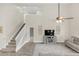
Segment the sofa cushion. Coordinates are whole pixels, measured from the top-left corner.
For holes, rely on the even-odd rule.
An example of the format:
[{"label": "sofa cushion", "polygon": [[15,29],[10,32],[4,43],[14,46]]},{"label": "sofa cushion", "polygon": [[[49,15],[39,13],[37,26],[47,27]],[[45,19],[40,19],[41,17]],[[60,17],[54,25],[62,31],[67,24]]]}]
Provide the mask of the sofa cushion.
[{"label": "sofa cushion", "polygon": [[79,45],[79,38],[78,37],[74,37],[73,42],[78,45]]},{"label": "sofa cushion", "polygon": [[78,45],[74,43],[69,40],[67,40],[63,43],[65,43],[65,45],[69,47],[75,51],[79,53],[79,45]]},{"label": "sofa cushion", "polygon": [[79,41],[75,40],[73,42],[78,45],[79,45]]}]

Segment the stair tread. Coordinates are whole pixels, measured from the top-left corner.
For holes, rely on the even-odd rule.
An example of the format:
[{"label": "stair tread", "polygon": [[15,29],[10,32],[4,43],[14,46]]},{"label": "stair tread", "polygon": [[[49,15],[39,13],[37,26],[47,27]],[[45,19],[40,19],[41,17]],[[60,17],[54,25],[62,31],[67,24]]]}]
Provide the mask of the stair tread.
[{"label": "stair tread", "polygon": [[5,47],[7,48],[16,48],[16,45],[15,45],[10,44]]},{"label": "stair tread", "polygon": [[7,45],[17,45],[14,43],[10,43]]},{"label": "stair tread", "polygon": [[11,41],[13,42],[8,42],[11,43],[17,43],[15,42]]},{"label": "stair tread", "polygon": [[15,48],[3,48],[0,50],[15,50]]},{"label": "stair tread", "polygon": [[15,41],[9,41],[12,42],[17,42]]},{"label": "stair tread", "polygon": [[16,42],[16,40],[12,40],[9,42],[13,42],[11,41]]},{"label": "stair tread", "polygon": [[12,40],[10,41],[14,41],[16,40]]},{"label": "stair tread", "polygon": [[16,48],[16,46],[8,46],[5,48]]},{"label": "stair tread", "polygon": [[16,52],[16,40],[12,39],[8,44],[6,47],[7,48],[2,48],[0,51],[1,52]]},{"label": "stair tread", "polygon": [[16,42],[8,42],[11,43],[15,43],[16,45]]},{"label": "stair tread", "polygon": [[17,51],[11,51],[7,50],[9,51],[5,50],[3,51],[2,49],[0,52],[7,53],[11,52],[14,53]]},{"label": "stair tread", "polygon": [[6,48],[11,48],[9,47],[13,48],[17,46],[15,46],[6,46]]},{"label": "stair tread", "polygon": [[0,51],[1,52],[16,52],[15,49],[3,49],[1,50]]},{"label": "stair tread", "polygon": [[16,46],[16,44],[8,44],[8,46]]}]

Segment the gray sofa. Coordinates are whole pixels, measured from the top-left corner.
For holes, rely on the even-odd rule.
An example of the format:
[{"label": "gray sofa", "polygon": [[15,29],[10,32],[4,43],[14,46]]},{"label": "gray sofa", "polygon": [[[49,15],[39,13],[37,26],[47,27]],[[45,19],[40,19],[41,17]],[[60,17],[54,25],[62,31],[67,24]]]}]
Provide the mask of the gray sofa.
[{"label": "gray sofa", "polygon": [[71,40],[67,40],[64,42],[66,46],[79,53],[79,38],[74,36],[73,37],[72,35]]}]

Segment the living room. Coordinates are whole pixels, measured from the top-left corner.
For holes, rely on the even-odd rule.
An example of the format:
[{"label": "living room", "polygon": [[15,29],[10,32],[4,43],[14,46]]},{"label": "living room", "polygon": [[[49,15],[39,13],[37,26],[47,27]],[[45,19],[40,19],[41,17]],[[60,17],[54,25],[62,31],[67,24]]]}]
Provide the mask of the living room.
[{"label": "living room", "polygon": [[[29,36],[32,43],[33,41],[36,45],[35,48],[34,52],[33,50],[35,56],[38,55],[46,55],[44,56],[49,55],[49,56],[52,55],[56,55],[60,56],[59,55],[63,56],[64,54],[64,56],[66,55],[70,56],[68,55],[79,55],[78,53],[76,53],[73,52],[72,49],[74,50],[76,50],[76,52],[78,52],[78,48],[77,45],[75,48],[76,48],[77,47],[77,49],[70,47],[71,46],[69,42],[71,42],[68,40],[76,39],[74,38],[78,39],[79,35],[78,37],[78,24],[79,26],[78,21],[78,9],[79,5],[78,3],[74,4],[76,3],[58,3],[60,4],[56,3],[45,3],[45,4],[43,3],[39,4],[41,3],[32,4],[34,3],[31,3],[27,4],[21,5],[22,6],[17,8],[20,9],[20,8],[24,9],[24,13],[25,11],[24,16],[25,14],[24,20],[26,24],[27,29],[30,29],[30,32],[27,33],[30,34],[28,33],[32,34]],[[56,40],[52,42],[51,43],[51,39],[48,35],[48,38],[45,34],[46,29],[48,32],[49,32],[54,30],[53,34],[56,38],[52,40]],[[64,19],[57,19],[57,17],[58,17],[60,16]],[[68,47],[72,48],[71,50],[64,45],[67,45]],[[57,44],[58,45],[54,45],[53,43]],[[56,48],[58,52],[55,51]],[[52,54],[51,51],[51,50],[53,50]],[[46,37],[45,39],[44,41],[44,37]],[[20,4],[18,4],[19,7]],[[52,35],[50,34],[49,34],[50,36]],[[31,29],[32,27],[32,31]],[[75,40],[77,41],[79,40]],[[29,10],[31,11],[28,11]]]},{"label": "living room", "polygon": [[[78,44],[79,44],[78,40],[79,38],[78,31],[79,33],[79,27],[78,29],[79,23],[77,22],[79,22],[78,18],[79,3],[22,3],[24,4],[20,3],[16,3],[12,4],[0,4],[1,9],[0,13],[1,17],[0,24],[1,25],[0,28],[0,43],[1,41],[0,46],[1,55],[6,55],[4,52],[3,54],[4,50],[6,53],[8,52],[13,53],[14,51],[14,55],[29,55],[34,56],[32,55],[39,56],[61,56],[59,55],[64,56],[62,55],[66,56],[70,56],[73,55],[71,56],[79,55],[77,52],[79,52]],[[16,48],[11,49],[14,45]],[[7,47],[7,46],[11,48],[4,49]],[[28,52],[29,49],[32,52]],[[7,55],[11,55],[9,54],[7,54]],[[14,43],[15,45],[12,44]],[[21,50],[22,48],[22,52]],[[71,48],[68,48],[69,47]],[[19,51],[21,52],[18,52]]]}]

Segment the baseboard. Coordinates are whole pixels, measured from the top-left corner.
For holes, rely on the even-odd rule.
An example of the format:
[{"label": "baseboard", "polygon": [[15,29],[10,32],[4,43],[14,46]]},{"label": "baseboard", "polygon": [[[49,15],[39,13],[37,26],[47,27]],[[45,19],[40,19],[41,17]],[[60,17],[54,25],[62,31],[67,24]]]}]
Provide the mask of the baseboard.
[{"label": "baseboard", "polygon": [[[43,44],[45,42],[41,41],[34,41],[33,43],[39,44]],[[56,44],[64,44],[64,42],[56,42]]]}]

